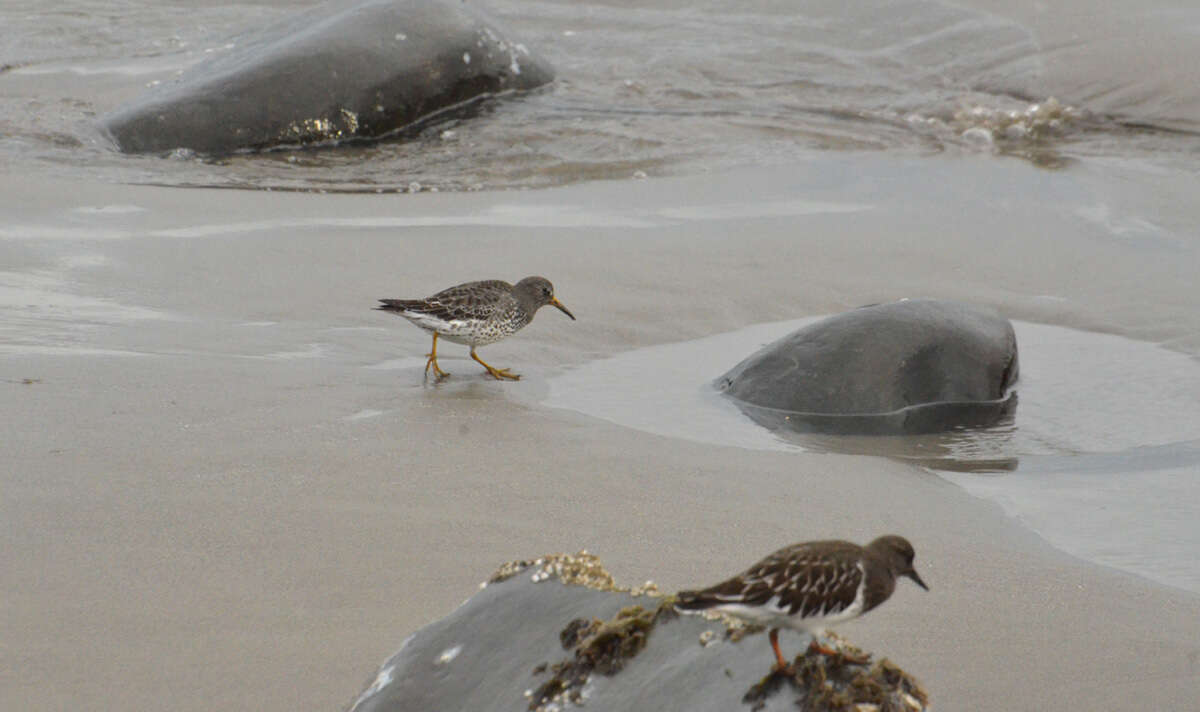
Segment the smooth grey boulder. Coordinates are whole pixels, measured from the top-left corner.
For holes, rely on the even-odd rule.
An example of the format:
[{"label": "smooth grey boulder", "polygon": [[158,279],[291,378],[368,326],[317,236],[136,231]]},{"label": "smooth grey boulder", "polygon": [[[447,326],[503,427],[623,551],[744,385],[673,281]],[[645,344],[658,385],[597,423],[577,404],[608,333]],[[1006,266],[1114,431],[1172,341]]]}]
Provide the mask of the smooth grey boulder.
[{"label": "smooth grey boulder", "polygon": [[926,299],[915,299],[862,307],[801,328],[747,358],[717,380],[717,387],[736,401],[748,415],[764,426],[806,432],[873,434],[921,433],[991,425],[1012,417],[1017,402],[1013,386],[1019,376],[1016,339],[1011,323],[993,310],[955,302]]},{"label": "smooth grey boulder", "polygon": [[189,69],[178,81],[161,86],[99,120],[121,151],[132,153],[164,152],[182,148],[212,154],[357,138],[380,137],[483,98],[512,91],[533,89],[553,80],[551,65],[508,38],[470,4],[454,0],[367,0],[352,4],[336,2],[325,3],[241,39],[230,52]]},{"label": "smooth grey boulder", "polygon": [[[614,586],[593,556],[558,555],[513,565],[448,616],[417,631],[379,669],[349,709],[353,712],[410,712],[414,710],[535,711],[565,710],[577,706],[595,712],[627,712],[631,710],[686,710],[692,712],[885,709],[900,712],[919,712],[927,708],[927,696],[918,683],[886,659],[863,665],[817,654],[797,656],[794,675],[771,674],[774,657],[764,631],[739,631],[745,636],[730,640],[724,622],[674,614],[670,597],[634,594]],[[805,636],[785,631],[779,640],[786,650],[801,653],[809,643]]]}]

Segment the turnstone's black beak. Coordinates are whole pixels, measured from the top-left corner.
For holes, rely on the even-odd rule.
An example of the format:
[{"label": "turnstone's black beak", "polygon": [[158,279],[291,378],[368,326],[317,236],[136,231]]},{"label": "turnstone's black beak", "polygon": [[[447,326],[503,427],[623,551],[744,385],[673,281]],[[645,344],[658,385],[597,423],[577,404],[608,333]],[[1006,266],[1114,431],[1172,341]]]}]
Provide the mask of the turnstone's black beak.
[{"label": "turnstone's black beak", "polygon": [[555,297],[551,297],[550,302],[548,302],[560,310],[573,320],[576,320],[572,313]]},{"label": "turnstone's black beak", "polygon": [[928,587],[922,580],[914,569],[910,569],[909,571],[904,574],[910,578],[922,588],[927,591],[929,590]]}]

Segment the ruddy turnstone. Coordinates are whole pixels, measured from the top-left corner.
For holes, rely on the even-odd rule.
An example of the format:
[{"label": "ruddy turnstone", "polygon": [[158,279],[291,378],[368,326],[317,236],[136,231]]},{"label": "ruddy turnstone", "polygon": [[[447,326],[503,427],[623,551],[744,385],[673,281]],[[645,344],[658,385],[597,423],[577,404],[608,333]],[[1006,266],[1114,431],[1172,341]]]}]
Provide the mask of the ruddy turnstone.
[{"label": "ruddy turnstone", "polygon": [[543,277],[530,276],[513,285],[501,280],[488,280],[464,283],[444,290],[424,299],[380,299],[382,305],[375,308],[402,316],[419,327],[433,334],[433,341],[425,372],[432,368],[438,381],[450,375],[438,367],[436,347],[439,335],[452,342],[470,346],[470,356],[483,366],[496,379],[519,380],[520,376],[505,369],[497,369],[484,362],[476,353],[477,347],[493,343],[510,336],[531,322],[537,310],[544,305],[553,305],[575,321],[574,315],[554,296],[554,286]]},{"label": "ruddy turnstone", "polygon": [[726,581],[699,591],[682,591],[677,594],[676,608],[686,613],[711,609],[769,627],[769,639],[781,671],[789,668],[778,646],[778,630],[784,627],[812,634],[809,650],[831,655],[838,654],[820,644],[816,635],[825,627],[858,617],[885,602],[894,591],[897,576],[906,576],[926,590],[926,586],[913,567],[914,548],[903,536],[887,535],[876,539],[864,547],[846,541],[834,540],[799,543],[774,552],[744,572]]}]

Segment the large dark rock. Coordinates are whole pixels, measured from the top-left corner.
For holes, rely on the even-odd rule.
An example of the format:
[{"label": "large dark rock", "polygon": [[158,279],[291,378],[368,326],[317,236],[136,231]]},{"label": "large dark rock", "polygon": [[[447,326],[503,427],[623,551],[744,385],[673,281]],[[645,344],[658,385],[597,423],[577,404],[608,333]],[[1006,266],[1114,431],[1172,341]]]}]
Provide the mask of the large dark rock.
[{"label": "large dark rock", "polygon": [[[619,589],[593,556],[574,556],[556,556],[512,565],[450,615],[414,633],[383,666],[351,707],[351,712],[409,712],[413,710],[451,710],[490,711],[563,710],[579,704],[594,712],[627,712],[631,710],[687,710],[691,712],[729,712],[733,710],[855,710],[858,703],[877,704],[873,709],[916,712],[927,708],[927,697],[915,681],[885,659],[866,666],[818,654],[797,656],[795,675],[771,674],[774,656],[763,632],[734,627],[731,635],[724,622],[674,614],[670,598]],[[783,632],[781,645],[803,651],[809,642],[797,634]]]},{"label": "large dark rock", "polygon": [[554,79],[551,66],[506,36],[467,3],[456,0],[368,0],[354,4],[326,3],[237,41],[237,47],[227,54],[189,69],[178,81],[160,87],[102,119],[101,124],[125,153],[161,152],[181,148],[211,154],[388,134],[470,101],[509,91],[533,89]]},{"label": "large dark rock", "polygon": [[873,434],[895,434],[942,431],[958,427],[991,425],[1012,416],[1017,396],[1011,388],[1018,376],[1017,346],[1012,324],[992,310],[948,301],[916,299],[859,308],[809,325],[761,349],[719,378],[716,386],[735,399],[748,415],[768,427],[802,431]]}]

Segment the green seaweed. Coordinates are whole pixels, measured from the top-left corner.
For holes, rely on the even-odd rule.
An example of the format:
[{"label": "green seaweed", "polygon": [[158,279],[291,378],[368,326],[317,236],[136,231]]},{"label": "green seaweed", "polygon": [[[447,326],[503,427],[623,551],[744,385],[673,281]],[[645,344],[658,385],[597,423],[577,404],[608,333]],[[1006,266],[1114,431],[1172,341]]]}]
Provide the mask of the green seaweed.
[{"label": "green seaweed", "polygon": [[742,699],[754,710],[763,709],[768,698],[780,692],[785,685],[796,691],[795,706],[805,712],[856,712],[865,708],[885,712],[918,712],[927,708],[929,699],[917,682],[885,658],[869,666],[844,655],[830,656],[816,653],[798,655],[788,670],[775,669],[748,690]]},{"label": "green seaweed", "polygon": [[[663,602],[652,611],[637,605],[621,609],[611,620],[587,619],[574,619],[565,626],[559,636],[564,649],[573,651],[572,657],[549,668],[553,675],[532,692],[529,709],[533,711],[542,710],[550,704],[566,701],[582,704],[581,690],[593,673],[608,676],[615,675],[646,646],[650,633],[659,621],[677,617],[667,603]],[[540,665],[534,671],[546,669]]]}]

